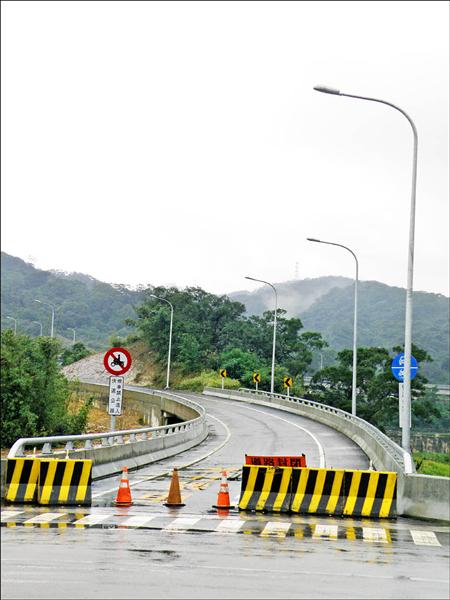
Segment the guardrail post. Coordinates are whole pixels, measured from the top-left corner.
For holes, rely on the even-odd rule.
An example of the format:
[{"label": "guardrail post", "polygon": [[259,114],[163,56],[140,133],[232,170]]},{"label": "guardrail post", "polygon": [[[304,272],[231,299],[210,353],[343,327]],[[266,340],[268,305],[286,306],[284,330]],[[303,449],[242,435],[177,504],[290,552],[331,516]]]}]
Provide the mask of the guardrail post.
[{"label": "guardrail post", "polygon": [[49,443],[45,443],[42,450],[42,454],[52,454],[52,445]]},{"label": "guardrail post", "polygon": [[89,450],[92,449],[92,444],[90,440],[88,439],[89,440],[85,440],[84,448],[85,450]]}]

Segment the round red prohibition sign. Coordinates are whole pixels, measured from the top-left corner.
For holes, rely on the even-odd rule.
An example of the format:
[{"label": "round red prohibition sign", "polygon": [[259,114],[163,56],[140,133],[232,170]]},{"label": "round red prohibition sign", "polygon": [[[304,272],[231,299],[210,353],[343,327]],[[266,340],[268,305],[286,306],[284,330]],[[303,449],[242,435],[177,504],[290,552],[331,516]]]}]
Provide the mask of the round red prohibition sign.
[{"label": "round red prohibition sign", "polygon": [[107,371],[113,375],[123,375],[130,369],[132,362],[131,354],[124,348],[119,347],[115,347],[108,350],[104,356],[104,366]]}]

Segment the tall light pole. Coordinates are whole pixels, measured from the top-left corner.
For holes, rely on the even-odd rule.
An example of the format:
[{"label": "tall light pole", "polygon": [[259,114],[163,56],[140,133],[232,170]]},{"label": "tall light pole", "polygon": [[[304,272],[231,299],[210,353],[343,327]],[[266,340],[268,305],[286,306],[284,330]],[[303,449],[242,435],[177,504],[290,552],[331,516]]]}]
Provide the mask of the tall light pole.
[{"label": "tall light pole", "polygon": [[413,135],[413,155],[412,176],[411,199],[410,205],[409,228],[408,261],[405,315],[404,356],[405,360],[404,365],[404,391],[402,441],[402,446],[405,451],[410,452],[410,426],[411,404],[411,369],[412,323],[412,317],[414,250],[415,216],[416,192],[417,168],[418,138],[416,126],[411,118],[404,110],[392,103],[384,100],[357,95],[344,93],[338,90],[324,86],[316,86],[314,90],[325,93],[381,103],[391,107],[400,112],[408,121],[412,129]]},{"label": "tall light pole", "polygon": [[168,355],[167,368],[166,389],[169,389],[170,372],[171,352],[172,336],[173,320],[173,316],[174,312],[173,305],[167,300],[165,298],[159,297],[151,293],[150,296],[161,301],[165,302],[170,305],[171,312],[170,325],[169,342]]},{"label": "tall light pole", "polygon": [[246,279],[266,284],[272,288],[275,294],[275,308],[274,315],[273,338],[272,360],[271,379],[271,393],[274,393],[274,385],[275,363],[275,356],[276,340],[277,318],[278,301],[277,297],[277,293],[276,289],[273,284],[266,281],[247,276],[246,275]]},{"label": "tall light pole", "polygon": [[52,312],[51,325],[51,333],[50,337],[53,338],[54,336],[54,319],[55,309],[54,305],[48,302],[39,300],[37,299],[35,299],[33,300],[39,303],[45,304],[51,307]]},{"label": "tall light pole", "polygon": [[14,335],[16,335],[17,331],[17,319],[9,316],[6,316],[7,319],[10,319],[14,321]]},{"label": "tall light pole", "polygon": [[356,268],[355,272],[354,295],[354,316],[353,339],[353,352],[352,375],[352,402],[351,409],[352,415],[356,416],[356,400],[357,378],[357,317],[358,295],[358,271],[359,269],[357,255],[348,247],[338,243],[324,241],[314,238],[307,238],[308,241],[336,246],[343,248],[350,252],[354,256]]},{"label": "tall light pole", "polygon": [[40,326],[40,335],[42,338],[43,332],[43,327],[41,322],[37,321],[32,321],[32,323],[37,324]]},{"label": "tall light pole", "polygon": [[67,328],[73,332],[73,346],[75,343],[76,336],[76,332],[75,328]]}]

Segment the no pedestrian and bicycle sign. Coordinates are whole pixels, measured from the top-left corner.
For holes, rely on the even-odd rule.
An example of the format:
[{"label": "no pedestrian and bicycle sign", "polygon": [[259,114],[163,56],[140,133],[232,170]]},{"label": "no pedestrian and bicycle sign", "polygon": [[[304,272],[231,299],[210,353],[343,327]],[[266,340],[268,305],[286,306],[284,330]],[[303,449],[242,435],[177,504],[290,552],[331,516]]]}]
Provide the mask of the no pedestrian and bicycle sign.
[{"label": "no pedestrian and bicycle sign", "polygon": [[114,347],[107,351],[104,357],[104,366],[107,371],[112,375],[119,376],[123,375],[130,369],[132,361],[130,353],[124,348],[118,347]]}]

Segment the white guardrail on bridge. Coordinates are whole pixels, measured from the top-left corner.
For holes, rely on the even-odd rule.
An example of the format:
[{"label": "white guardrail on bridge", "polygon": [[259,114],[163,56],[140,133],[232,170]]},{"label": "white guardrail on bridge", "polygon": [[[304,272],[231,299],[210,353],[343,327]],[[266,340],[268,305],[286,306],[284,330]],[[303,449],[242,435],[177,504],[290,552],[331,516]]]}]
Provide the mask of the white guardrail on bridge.
[{"label": "white guardrail on bridge", "polygon": [[244,388],[237,390],[228,389],[205,388],[204,394],[257,403],[280,408],[320,422],[343,433],[361,447],[372,462],[375,469],[380,470],[394,471],[400,474],[409,474],[415,471],[414,463],[410,454],[375,427],[366,421],[347,412],[333,407],[302,398]]},{"label": "white guardrail on bridge", "polygon": [[[67,455],[71,458],[93,459],[93,479],[105,477],[121,471],[125,459],[130,469],[161,460],[184,451],[202,442],[208,435],[205,409],[199,404],[188,399],[179,394],[161,390],[131,388],[124,386],[125,397],[138,397],[141,401],[144,396],[151,396],[170,401],[188,409],[198,416],[189,420],[170,425],[155,427],[145,427],[137,429],[111,431],[100,433],[25,438],[21,438],[14,443],[9,452],[8,458],[13,458],[26,456],[26,448],[40,448],[40,456],[60,458]],[[95,384],[91,382],[85,382],[90,388],[97,387],[103,391],[108,389],[107,384]]]}]

